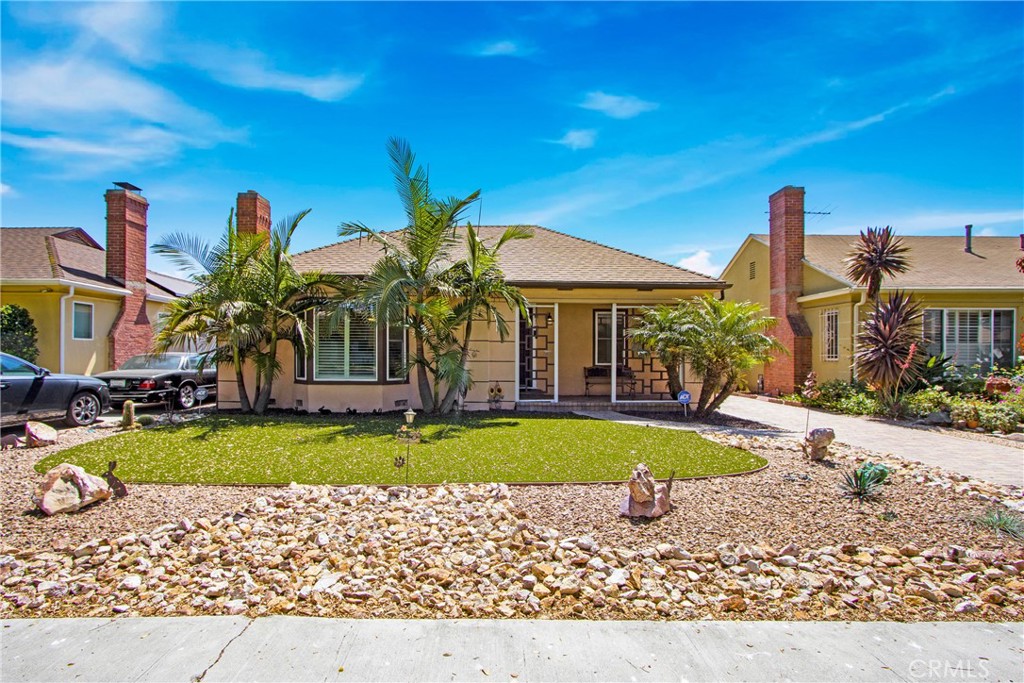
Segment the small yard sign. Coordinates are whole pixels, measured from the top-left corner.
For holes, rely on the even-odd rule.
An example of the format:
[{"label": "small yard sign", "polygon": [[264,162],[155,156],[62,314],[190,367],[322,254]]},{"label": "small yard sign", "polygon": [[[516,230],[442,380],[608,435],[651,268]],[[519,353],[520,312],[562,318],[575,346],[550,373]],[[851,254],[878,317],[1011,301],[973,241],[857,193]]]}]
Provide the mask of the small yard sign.
[{"label": "small yard sign", "polygon": [[691,402],[691,396],[690,392],[684,390],[678,393],[677,399],[680,404],[684,406],[688,406]]}]

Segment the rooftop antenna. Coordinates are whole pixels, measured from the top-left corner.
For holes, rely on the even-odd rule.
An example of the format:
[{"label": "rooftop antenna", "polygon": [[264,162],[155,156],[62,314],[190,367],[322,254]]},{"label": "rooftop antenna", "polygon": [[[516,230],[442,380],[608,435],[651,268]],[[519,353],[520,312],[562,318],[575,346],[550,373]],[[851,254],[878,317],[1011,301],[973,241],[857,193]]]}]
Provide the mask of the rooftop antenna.
[{"label": "rooftop antenna", "polygon": [[130,183],[126,182],[114,182],[113,184],[118,187],[125,190],[135,192],[141,192],[142,189]]}]

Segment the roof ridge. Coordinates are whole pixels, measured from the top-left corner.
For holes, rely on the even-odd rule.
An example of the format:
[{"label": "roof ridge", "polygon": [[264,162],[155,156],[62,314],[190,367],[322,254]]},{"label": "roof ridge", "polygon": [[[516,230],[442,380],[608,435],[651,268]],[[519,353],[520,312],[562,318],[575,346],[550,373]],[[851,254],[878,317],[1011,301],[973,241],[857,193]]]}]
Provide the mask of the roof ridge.
[{"label": "roof ridge", "polygon": [[[348,238],[310,249],[292,254],[293,257],[312,253],[343,244],[362,239],[368,239],[360,235],[352,235]],[[404,231],[406,228],[400,229],[377,231],[382,234],[390,234]]]},{"label": "roof ridge", "polygon": [[53,234],[44,236],[44,242],[51,270],[51,274],[54,278],[61,279],[64,274],[63,268],[59,263],[59,259],[56,253]]},{"label": "roof ridge", "polygon": [[702,273],[646,256],[627,251],[623,249],[584,238],[579,237],[571,234],[538,225],[533,225],[529,227],[534,227],[573,239],[615,251],[660,265],[668,266],[668,267],[705,278],[713,282],[723,282],[722,280],[706,275]]}]

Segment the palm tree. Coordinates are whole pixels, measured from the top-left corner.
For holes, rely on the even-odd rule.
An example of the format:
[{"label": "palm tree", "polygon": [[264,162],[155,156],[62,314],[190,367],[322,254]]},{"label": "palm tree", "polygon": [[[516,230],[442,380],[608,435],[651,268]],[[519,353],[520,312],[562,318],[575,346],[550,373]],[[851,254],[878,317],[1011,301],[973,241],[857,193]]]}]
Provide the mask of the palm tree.
[{"label": "palm tree", "polygon": [[867,228],[866,232],[861,230],[859,241],[844,261],[847,267],[846,275],[859,285],[867,288],[867,298],[875,301],[879,293],[883,276],[891,277],[909,270],[909,261],[905,255],[910,249],[904,245],[901,238],[896,237],[890,226],[883,228]]},{"label": "palm tree", "polygon": [[513,226],[506,228],[493,246],[487,246],[470,223],[465,230],[466,257],[455,264],[452,270],[454,276],[453,283],[460,297],[453,309],[458,322],[464,325],[463,337],[457,365],[450,374],[456,381],[449,382],[447,392],[440,408],[442,415],[450,412],[459,396],[465,393],[472,384],[472,376],[468,369],[473,326],[475,321],[482,320],[489,326],[491,322],[495,323],[501,341],[505,341],[509,333],[509,327],[502,310],[506,307],[510,310],[518,309],[524,318],[529,318],[528,301],[519,289],[508,284],[499,265],[499,252],[504,245],[513,240],[533,238],[533,231],[525,227]]},{"label": "palm tree", "polygon": [[713,413],[734,390],[742,372],[758,364],[772,361],[772,352],[785,351],[784,347],[766,332],[777,324],[776,318],[760,316],[762,306],[748,302],[722,301],[709,295],[681,303],[679,317],[681,323],[678,332],[682,342],[681,350],[694,372],[703,379],[695,416],[699,418]]},{"label": "palm tree", "polygon": [[676,306],[660,305],[646,310],[633,328],[627,329],[626,334],[639,344],[646,351],[655,355],[668,374],[669,391],[672,398],[676,399],[683,388],[680,379],[680,369],[685,360],[683,349],[684,342],[681,332],[684,321],[682,316],[683,308]]},{"label": "palm tree", "polygon": [[393,137],[387,142],[392,174],[406,217],[406,228],[398,233],[384,233],[357,222],[343,222],[338,231],[339,236],[364,236],[382,248],[382,255],[359,285],[358,298],[373,311],[377,320],[392,324],[402,321],[411,329],[415,345],[409,363],[416,368],[418,390],[423,410],[434,413],[441,405],[439,383],[458,384],[463,382],[458,373],[460,353],[456,337],[459,321],[453,303],[459,295],[454,279],[452,251],[457,243],[455,228],[468,210],[479,198],[479,190],[463,198],[437,199],[430,194],[428,173],[415,161],[415,156],[406,141]]},{"label": "palm tree", "polygon": [[170,302],[161,319],[162,325],[155,336],[154,351],[160,354],[176,346],[205,349],[212,343],[204,362],[230,363],[234,371],[242,412],[251,412],[252,406],[244,379],[244,366],[258,347],[260,335],[256,322],[256,306],[250,301],[249,292],[252,281],[252,260],[260,247],[260,241],[253,236],[238,234],[235,228],[233,209],[229,214],[226,233],[219,243],[211,247],[195,236],[176,232],[152,247],[153,252],[164,255],[187,272],[198,286],[193,292]]}]

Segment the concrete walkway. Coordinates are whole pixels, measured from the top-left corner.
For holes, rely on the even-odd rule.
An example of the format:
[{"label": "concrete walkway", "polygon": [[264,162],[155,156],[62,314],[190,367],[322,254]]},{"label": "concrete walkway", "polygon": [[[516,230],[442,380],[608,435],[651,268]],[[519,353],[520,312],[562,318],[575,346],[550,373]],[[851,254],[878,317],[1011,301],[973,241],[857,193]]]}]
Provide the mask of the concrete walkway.
[{"label": "concrete walkway", "polygon": [[[970,477],[1001,484],[1024,486],[1024,449],[996,444],[986,441],[967,439],[926,430],[899,426],[872,419],[840,415],[814,410],[810,410],[810,429],[829,426],[835,430],[837,441],[881,453],[887,453],[957,472]],[[774,426],[782,430],[783,435],[802,439],[808,417],[808,409],[743,397],[731,396],[723,403],[720,412],[733,416]]]},{"label": "concrete walkway", "polygon": [[1021,681],[1024,640],[1023,624],[842,622],[651,622],[488,620],[354,620],[295,617],[170,617],[156,618],[11,620],[2,622],[2,681],[518,681],[899,681],[930,680]]}]

